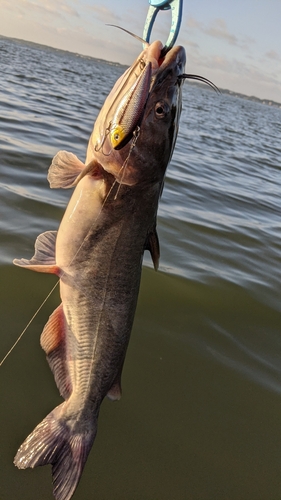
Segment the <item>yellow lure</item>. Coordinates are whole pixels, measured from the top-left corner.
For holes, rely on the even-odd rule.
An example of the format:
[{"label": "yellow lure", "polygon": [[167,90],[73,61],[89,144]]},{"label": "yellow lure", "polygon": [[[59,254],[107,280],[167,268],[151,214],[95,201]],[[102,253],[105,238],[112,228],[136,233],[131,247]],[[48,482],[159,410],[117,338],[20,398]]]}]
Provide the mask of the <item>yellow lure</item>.
[{"label": "yellow lure", "polygon": [[151,62],[150,61],[141,71],[135,82],[123,98],[116,109],[112,120],[109,126],[110,136],[109,136],[111,145],[113,149],[121,149],[131,138],[136,127],[139,123],[142,117],[149,92],[152,70]]},{"label": "yellow lure", "polygon": [[125,128],[120,125],[116,125],[111,132],[110,137],[111,143],[113,148],[116,148],[124,139],[127,134],[126,133]]}]

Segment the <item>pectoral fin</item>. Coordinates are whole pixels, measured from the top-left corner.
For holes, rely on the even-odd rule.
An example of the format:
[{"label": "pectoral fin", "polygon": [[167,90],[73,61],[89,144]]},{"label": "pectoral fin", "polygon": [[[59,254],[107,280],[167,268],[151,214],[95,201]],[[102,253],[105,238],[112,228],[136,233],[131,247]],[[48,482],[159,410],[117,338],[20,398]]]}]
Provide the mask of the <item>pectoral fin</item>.
[{"label": "pectoral fin", "polygon": [[31,260],[23,259],[14,259],[13,263],[18,266],[26,268],[35,271],[45,273],[60,274],[60,270],[56,264],[55,259],[55,246],[57,231],[48,231],[39,235],[36,240],[35,245],[35,253]]},{"label": "pectoral fin", "polygon": [[51,315],[42,332],[40,340],[41,346],[46,353],[48,362],[54,376],[56,384],[62,397],[66,399],[71,395],[72,388],[67,366],[66,359],[65,334],[65,330],[67,327],[62,303]]},{"label": "pectoral fin", "polygon": [[51,188],[63,188],[65,189],[73,187],[77,183],[77,179],[85,167],[85,164],[80,161],[77,156],[72,153],[65,151],[59,151],[54,157],[51,165],[48,172],[48,179]]},{"label": "pectoral fin", "polygon": [[87,166],[83,163],[72,153],[65,151],[60,151],[54,157],[48,172],[48,179],[51,188],[65,188],[63,189],[71,188],[77,185],[84,176],[89,174],[97,179],[103,178],[103,170],[100,164],[95,160],[91,161]]},{"label": "pectoral fin", "polygon": [[146,243],[145,249],[149,250],[151,255],[154,266],[154,268],[157,272],[159,266],[160,252],[159,240],[158,237],[156,229],[156,224],[153,229],[148,235]]}]

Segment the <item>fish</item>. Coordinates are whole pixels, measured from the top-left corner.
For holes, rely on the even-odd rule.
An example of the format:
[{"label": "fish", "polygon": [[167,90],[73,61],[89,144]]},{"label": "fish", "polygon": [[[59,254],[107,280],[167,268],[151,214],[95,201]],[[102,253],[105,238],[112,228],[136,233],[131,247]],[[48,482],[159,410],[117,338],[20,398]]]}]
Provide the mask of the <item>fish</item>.
[{"label": "fish", "polygon": [[139,290],[144,251],[149,250],[156,270],[158,268],[160,253],[156,225],[158,203],[162,193],[166,169],[175,147],[182,104],[182,84],[186,57],[184,47],[174,46],[165,56],[161,57],[162,44],[158,40],[146,47],[118,80],[106,99],[95,122],[88,144],[85,163],[72,153],[62,150],[56,154],[49,169],[48,178],[51,188],[75,188],[57,231],[47,231],[39,235],[35,243],[35,253],[31,259],[14,259],[15,265],[38,272],[56,274],[59,278],[61,302],[49,318],[41,334],[40,341],[63,401],[44,418],[24,441],[15,456],[14,463],[20,469],[52,464],[53,496],[58,500],[69,500],[75,492],[88,456],[96,436],[98,419],[101,403],[106,396],[113,400],[119,400],[121,396],[121,376],[133,323]]}]

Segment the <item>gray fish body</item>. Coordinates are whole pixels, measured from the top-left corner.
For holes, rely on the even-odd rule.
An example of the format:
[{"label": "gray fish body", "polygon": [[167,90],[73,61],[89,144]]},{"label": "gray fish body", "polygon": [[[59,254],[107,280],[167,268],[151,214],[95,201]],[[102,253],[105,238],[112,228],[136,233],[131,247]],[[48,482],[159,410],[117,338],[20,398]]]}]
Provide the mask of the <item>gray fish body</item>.
[{"label": "gray fish body", "polygon": [[[81,411],[98,413],[100,403],[107,393],[114,399],[120,397],[120,375],[133,322],[139,287],[142,261],[147,235],[153,227],[159,194],[159,189],[154,186],[148,191],[125,187],[120,199],[113,200],[114,192],[103,208],[102,217],[89,227],[86,238],[73,261],[72,252],[63,258],[72,263],[69,268],[63,264],[59,266],[65,274],[61,278],[61,297],[68,330],[66,359],[68,359],[70,382],[73,390],[69,401],[70,414],[77,407]],[[60,245],[60,229],[57,240]],[[85,214],[79,214],[83,221]],[[62,229],[66,221],[62,220]],[[66,251],[70,248],[66,242]]]},{"label": "gray fish body", "polygon": [[[49,231],[40,235],[35,242],[35,253],[31,260],[22,259],[14,261],[16,265],[40,272],[57,274],[60,278],[60,292],[62,302],[50,317],[41,335],[41,344],[64,402],[53,410],[26,439],[17,452],[14,463],[20,468],[34,467],[39,465],[52,464],[54,495],[57,500],[69,500],[75,491],[96,434],[100,405],[106,395],[114,400],[121,398],[121,375],[134,317],[139,288],[144,249],[149,249],[156,269],[158,267],[159,249],[156,227],[157,208],[163,186],[165,171],[175,145],[181,108],[181,81],[178,77],[184,72],[185,54],[183,47],[175,47],[160,61],[162,45],[154,41],[118,81],[109,95],[97,119],[88,145],[86,165],[71,153],[61,151],[54,157],[48,177],[51,187],[69,187],[76,186],[57,233]],[[124,147],[112,149],[112,124],[118,128],[119,103],[124,104],[124,95],[129,95],[136,108],[136,119],[132,119],[133,107],[128,105],[129,118],[127,123],[126,104],[122,116],[122,125],[125,131]],[[135,96],[132,88],[142,88],[143,95]],[[148,64],[151,81],[147,83],[147,73],[142,70]],[[129,123],[139,123],[132,131]],[[141,122],[139,118],[142,105],[144,106]]]}]

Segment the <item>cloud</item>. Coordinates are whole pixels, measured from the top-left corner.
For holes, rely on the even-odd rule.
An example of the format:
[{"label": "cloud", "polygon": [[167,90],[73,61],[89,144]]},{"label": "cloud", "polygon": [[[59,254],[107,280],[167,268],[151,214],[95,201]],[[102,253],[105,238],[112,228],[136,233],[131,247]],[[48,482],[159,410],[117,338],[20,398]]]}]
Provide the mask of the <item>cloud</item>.
[{"label": "cloud", "polygon": [[87,7],[88,10],[91,11],[98,20],[104,23],[118,22],[122,19],[120,16],[110,9],[101,5],[92,5]]},{"label": "cloud", "polygon": [[[70,5],[66,3],[64,4],[63,4],[61,8],[62,8],[63,12],[64,12],[69,15],[76,17],[80,17],[80,16],[77,10],[70,6]],[[56,4],[57,6],[57,3]]]},{"label": "cloud", "polygon": [[13,12],[24,17],[34,17],[39,16],[44,19],[57,18],[64,18],[64,14],[71,15],[69,16],[79,17],[78,11],[71,6],[66,0],[60,0],[59,4],[56,0],[38,0],[35,2],[31,0],[17,0],[16,2],[12,2],[8,0],[1,0],[1,7],[5,9]]},{"label": "cloud", "polygon": [[195,19],[193,17],[189,17],[187,20],[187,27],[190,29],[197,29],[201,30],[203,26],[203,24],[199,22]]},{"label": "cloud", "polygon": [[215,19],[208,25],[203,24],[190,16],[187,21],[187,28],[197,30],[207,35],[218,39],[222,39],[226,41],[232,45],[238,45],[239,42],[237,37],[233,34],[229,32],[225,20],[220,18]]},{"label": "cloud", "polygon": [[199,74],[208,78],[221,88],[227,88],[244,94],[255,95],[261,98],[267,98],[271,95],[271,99],[281,102],[280,82],[279,74],[272,71],[265,71],[257,65],[257,61],[251,62],[238,59],[234,57],[228,57],[224,55],[215,54],[209,55],[200,50],[195,51],[186,47],[187,51],[187,58],[189,67],[187,72]]},{"label": "cloud", "polygon": [[194,51],[197,51],[199,49],[199,45],[197,43],[190,40],[186,40],[184,41],[184,45],[187,51],[189,47],[190,48]]},{"label": "cloud", "polygon": [[268,59],[275,61],[280,61],[281,59],[280,55],[274,50],[271,50],[265,53],[265,58]]},{"label": "cloud", "polygon": [[228,31],[227,26],[224,20],[222,19],[216,19],[210,24],[211,25],[203,30],[207,35],[217,38],[226,40],[229,44],[233,45],[237,45],[238,44],[238,40],[236,36],[232,34]]}]

